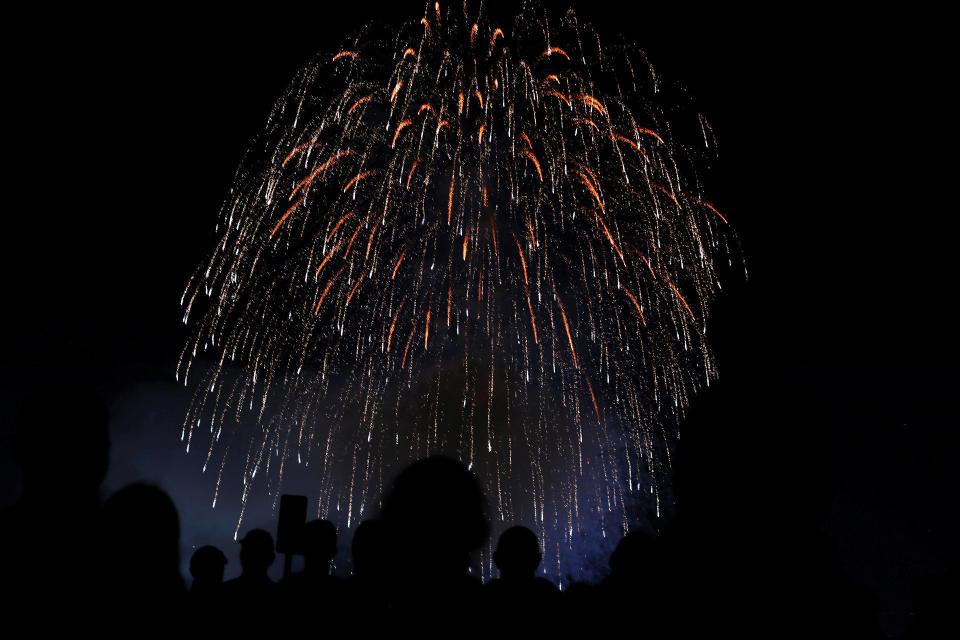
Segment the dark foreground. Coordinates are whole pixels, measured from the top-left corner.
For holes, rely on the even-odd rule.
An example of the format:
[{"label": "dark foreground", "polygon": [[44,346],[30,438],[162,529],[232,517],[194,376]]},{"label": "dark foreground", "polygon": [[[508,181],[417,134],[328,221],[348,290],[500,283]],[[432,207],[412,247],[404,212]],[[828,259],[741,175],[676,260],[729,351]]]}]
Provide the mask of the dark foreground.
[{"label": "dark foreground", "polygon": [[[575,584],[562,591],[536,574],[542,558],[539,540],[525,527],[511,527],[498,539],[494,559],[500,576],[484,584],[469,574],[470,554],[486,543],[489,533],[482,490],[463,464],[441,456],[421,460],[399,474],[385,496],[379,518],[361,523],[352,540],[353,575],[343,580],[329,574],[338,543],[336,528],[324,519],[306,523],[301,542],[305,569],[274,583],[266,572],[277,559],[273,537],[262,529],[247,530],[238,545],[242,576],[223,582],[224,566],[238,551],[201,547],[191,557],[189,589],[179,571],[179,519],[176,507],[164,490],[145,484],[128,485],[100,504],[97,495],[106,470],[109,446],[106,412],[100,399],[80,388],[46,389],[26,405],[17,427],[15,454],[24,472],[25,490],[19,504],[1,513],[5,621],[30,633],[84,631],[137,634],[169,633],[254,635],[352,633],[362,636],[408,634],[455,637],[498,636],[576,637],[617,632],[640,638],[732,637],[879,638],[875,602],[842,573],[830,539],[800,520],[784,535],[782,519],[770,517],[768,530],[743,528],[728,512],[725,520],[698,501],[704,492],[694,491],[688,500],[682,474],[677,480],[678,516],[655,536],[635,532],[623,537],[609,561],[610,575],[598,584]],[[916,585],[917,601],[908,638],[955,637],[957,581],[949,576]]]}]

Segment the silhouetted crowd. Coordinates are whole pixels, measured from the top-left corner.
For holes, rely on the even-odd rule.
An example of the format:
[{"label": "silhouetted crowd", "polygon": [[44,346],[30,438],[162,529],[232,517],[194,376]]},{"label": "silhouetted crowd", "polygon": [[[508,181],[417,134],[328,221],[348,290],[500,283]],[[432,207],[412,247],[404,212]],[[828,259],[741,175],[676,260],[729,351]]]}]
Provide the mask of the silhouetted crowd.
[{"label": "silhouetted crowd", "polygon": [[[1,513],[5,619],[35,631],[71,629],[143,635],[161,632],[254,635],[303,631],[320,636],[331,632],[370,635],[409,633],[453,637],[548,635],[561,638],[616,633],[641,638],[731,637],[879,638],[875,603],[841,573],[835,552],[825,539],[813,537],[805,548],[785,549],[777,557],[747,558],[730,543],[735,522],[689,518],[684,512],[655,536],[633,531],[621,540],[609,560],[609,575],[598,584],[574,584],[562,591],[536,573],[543,557],[539,539],[527,528],[513,525],[500,535],[492,558],[500,576],[483,584],[469,572],[470,556],[489,540],[485,498],[474,476],[459,462],[442,456],[420,460],[400,473],[384,496],[379,517],[360,523],[351,542],[353,574],[345,579],[330,574],[339,539],[334,525],[325,519],[307,522],[300,531],[304,569],[275,582],[267,574],[277,555],[272,533],[261,529],[247,530],[239,541],[240,577],[223,581],[230,552],[204,545],[190,558],[190,588],[179,573],[179,519],[175,504],[163,490],[140,482],[124,487],[100,504],[97,494],[107,468],[109,446],[107,412],[99,398],[79,387],[47,389],[26,402],[16,430],[15,455],[25,477],[21,502]],[[909,638],[949,637],[957,615],[956,582],[946,578],[921,585]],[[758,541],[774,532],[754,531]]]}]

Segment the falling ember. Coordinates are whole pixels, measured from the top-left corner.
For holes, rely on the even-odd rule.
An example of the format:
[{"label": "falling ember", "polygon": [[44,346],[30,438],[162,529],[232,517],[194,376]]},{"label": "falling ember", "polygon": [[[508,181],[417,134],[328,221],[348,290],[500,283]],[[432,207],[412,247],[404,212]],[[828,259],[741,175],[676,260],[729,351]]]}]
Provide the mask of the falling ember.
[{"label": "falling ember", "polygon": [[287,218],[302,204],[303,198],[301,197],[296,203],[287,210],[277,223],[273,229],[270,235],[273,237]]},{"label": "falling ember", "polygon": [[559,55],[569,60],[569,55],[563,50],[559,48],[553,47],[549,47],[541,54],[540,59],[545,58],[554,55]]},{"label": "falling ember", "polygon": [[646,322],[640,305],[635,297],[624,285],[620,284],[619,287],[629,298],[633,304],[636,309],[639,316],[644,324]]},{"label": "falling ember", "polygon": [[240,520],[252,490],[279,495],[288,470],[299,465],[317,478],[317,516],[351,521],[376,509],[385,475],[414,459],[441,452],[469,462],[502,522],[524,523],[539,532],[553,576],[566,572],[578,539],[626,529],[640,511],[657,516],[680,420],[693,396],[718,374],[704,328],[727,267],[742,264],[733,228],[703,192],[702,169],[713,161],[714,148],[676,133],[699,130],[662,92],[647,60],[631,42],[601,47],[602,37],[568,11],[557,23],[533,2],[503,28],[491,22],[482,6],[430,3],[416,19],[380,38],[364,32],[317,55],[282,94],[239,169],[221,211],[218,242],[187,284],[182,303],[189,332],[176,374],[197,387],[183,426],[185,446],[208,436],[208,459],[245,451]]},{"label": "falling ember", "polygon": [[576,355],[573,338],[570,331],[569,325],[563,304],[557,296],[557,301],[561,314],[566,334],[569,344],[574,368],[579,369],[579,366]]},{"label": "falling ember", "polygon": [[523,149],[522,153],[532,161],[537,171],[538,176],[540,181],[543,182],[543,176],[540,164],[533,152],[528,149]]}]

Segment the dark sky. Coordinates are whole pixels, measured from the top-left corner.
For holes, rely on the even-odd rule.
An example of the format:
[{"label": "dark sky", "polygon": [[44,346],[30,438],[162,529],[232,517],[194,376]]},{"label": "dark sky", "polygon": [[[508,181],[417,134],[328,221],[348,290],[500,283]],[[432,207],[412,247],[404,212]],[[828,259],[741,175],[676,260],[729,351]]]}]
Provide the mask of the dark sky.
[{"label": "dark sky", "polygon": [[[762,353],[770,376],[814,390],[805,397],[830,427],[779,434],[775,412],[768,432],[736,435],[743,459],[764,455],[769,440],[815,438],[796,450],[821,449],[834,472],[835,498],[826,526],[835,536],[849,575],[874,589],[894,618],[908,606],[911,577],[941,571],[957,548],[956,415],[946,409],[957,385],[951,224],[956,204],[940,205],[933,194],[946,176],[925,146],[949,147],[938,101],[937,37],[922,38],[907,18],[897,25],[866,15],[787,5],[753,11],[673,5],[610,10],[614,3],[574,2],[580,16],[610,35],[622,31],[645,48],[662,78],[683,84],[712,123],[721,147],[709,191],[740,234],[750,265],[749,303],[726,310],[727,323],[758,328],[745,337],[733,331],[729,350],[751,363]],[[188,395],[173,383],[173,365],[184,337],[178,301],[187,277],[213,244],[216,214],[243,149],[262,124],[274,99],[311,54],[374,16],[393,21],[422,10],[419,1],[344,4],[339,10],[265,7],[247,11],[192,13],[161,6],[119,14],[75,10],[49,15],[26,14],[6,20],[3,57],[6,159],[4,202],[2,393],[4,448],[0,464],[4,504],[15,499],[18,479],[5,447],[23,388],[50,371],[68,371],[87,380],[108,398],[112,411],[114,448],[108,488],[142,477],[170,490],[182,511],[185,545],[223,539],[236,522],[233,508],[210,510],[211,478],[199,474],[200,459],[182,454],[177,437]]]}]

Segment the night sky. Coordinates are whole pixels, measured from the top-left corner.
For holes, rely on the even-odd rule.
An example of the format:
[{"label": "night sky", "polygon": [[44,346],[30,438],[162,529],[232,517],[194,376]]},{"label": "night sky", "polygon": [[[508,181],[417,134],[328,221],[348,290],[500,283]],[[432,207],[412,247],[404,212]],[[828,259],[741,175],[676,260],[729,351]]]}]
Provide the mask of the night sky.
[{"label": "night sky", "polygon": [[[757,510],[750,484],[804,483],[803,477],[766,477],[765,456],[774,449],[794,468],[817,474],[829,475],[834,497],[823,527],[836,538],[846,572],[882,601],[887,629],[902,629],[913,577],[942,572],[957,550],[957,418],[946,406],[956,395],[956,364],[951,224],[955,203],[940,205],[932,193],[945,177],[923,145],[952,133],[938,122],[936,37],[915,46],[861,16],[781,7],[761,13],[676,6],[609,11],[611,3],[573,2],[579,16],[607,34],[622,32],[645,48],[661,79],[683,85],[713,125],[721,146],[706,192],[736,227],[747,257],[751,280],[724,305],[720,370],[747,370],[797,391],[791,396],[823,421],[807,430],[779,430],[778,421],[796,407],[769,406],[764,423],[717,425],[738,463],[749,469],[725,495],[733,522],[741,510]],[[200,474],[201,453],[184,454],[178,438],[189,394],[173,380],[174,363],[186,336],[178,303],[187,278],[213,245],[216,215],[243,150],[264,122],[273,101],[311,54],[372,18],[394,21],[422,12],[420,2],[395,2],[389,7],[349,2],[336,12],[273,7],[246,12],[192,13],[159,6],[121,15],[83,11],[13,17],[6,21],[3,58],[6,159],[2,264],[4,330],[0,386],[2,505],[16,501],[20,481],[7,449],[23,391],[50,372],[68,372],[102,392],[111,409],[113,450],[105,492],[142,478],[168,490],[180,509],[185,562],[193,545],[213,543],[228,550],[228,578],[239,570],[231,540],[238,507],[238,482],[228,482],[216,510],[210,509],[214,476]],[[244,524],[273,529],[266,501]]]}]

